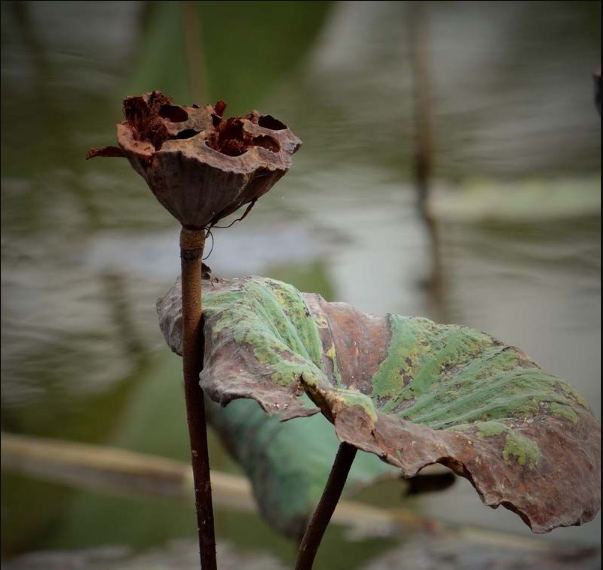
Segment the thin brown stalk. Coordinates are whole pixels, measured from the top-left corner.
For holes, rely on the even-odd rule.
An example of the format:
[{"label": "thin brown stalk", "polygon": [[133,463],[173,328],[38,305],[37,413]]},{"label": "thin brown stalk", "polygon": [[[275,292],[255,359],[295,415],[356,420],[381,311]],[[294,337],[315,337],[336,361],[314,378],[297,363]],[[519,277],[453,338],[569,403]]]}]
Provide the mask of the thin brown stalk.
[{"label": "thin brown stalk", "polygon": [[184,386],[191,451],[201,563],[202,570],[217,570],[215,535],[206,422],[204,402],[204,395],[199,383],[199,377],[203,364],[203,349],[204,345],[202,325],[202,261],[205,239],[205,230],[190,230],[183,227],[180,239],[182,279],[182,318]]},{"label": "thin brown stalk", "polygon": [[357,448],[343,442],[339,448],[335,461],[326,486],[320,501],[315,511],[301,543],[295,570],[311,570],[323,537],[341,497],[348,476],[357,452]]}]

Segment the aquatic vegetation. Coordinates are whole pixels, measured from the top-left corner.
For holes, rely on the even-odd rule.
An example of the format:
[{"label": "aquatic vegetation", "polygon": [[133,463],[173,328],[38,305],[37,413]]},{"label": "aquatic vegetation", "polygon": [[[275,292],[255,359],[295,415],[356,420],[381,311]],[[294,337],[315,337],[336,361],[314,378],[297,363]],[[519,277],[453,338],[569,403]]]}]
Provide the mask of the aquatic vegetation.
[{"label": "aquatic vegetation", "polygon": [[[580,525],[593,519],[600,508],[600,424],[582,397],[566,382],[547,373],[521,351],[479,331],[455,325],[438,325],[426,319],[390,315],[382,317],[363,314],[343,303],[327,303],[318,295],[300,293],[294,287],[271,279],[255,277],[229,281],[205,280],[205,365],[200,381],[207,395],[224,406],[241,397],[255,400],[266,413],[288,420],[322,413],[333,425],[341,445],[327,489],[302,546],[299,568],[309,568],[314,555],[358,449],[375,455],[388,464],[400,468],[404,477],[414,477],[425,467],[439,462],[472,483],[485,505],[495,508],[502,506],[518,514],[533,531],[541,534],[560,526]],[[180,284],[157,303],[161,327],[169,345],[178,352],[180,340]],[[302,395],[308,396],[315,406],[308,407]]]}]

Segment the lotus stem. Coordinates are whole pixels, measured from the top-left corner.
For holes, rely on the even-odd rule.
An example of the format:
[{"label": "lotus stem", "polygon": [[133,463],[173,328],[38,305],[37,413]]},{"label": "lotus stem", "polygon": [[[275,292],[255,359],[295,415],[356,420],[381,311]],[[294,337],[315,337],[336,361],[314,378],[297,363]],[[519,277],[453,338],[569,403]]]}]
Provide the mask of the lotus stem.
[{"label": "lotus stem", "polygon": [[326,486],[320,501],[314,513],[300,545],[298,557],[295,570],[312,570],[315,558],[324,535],[340,499],[351,468],[357,453],[357,448],[345,443],[341,443]]},{"label": "lotus stem", "polygon": [[425,218],[429,217],[428,206],[428,201],[432,176],[434,167],[434,147],[433,106],[427,49],[428,18],[426,2],[417,2],[410,3],[410,9],[408,31],[409,42],[410,62],[413,85],[413,94],[415,142],[414,172],[420,213]]},{"label": "lotus stem", "polygon": [[205,241],[205,230],[189,229],[183,227],[180,237],[182,284],[182,316],[183,362],[184,387],[191,452],[201,564],[202,570],[217,570],[215,535],[206,422],[204,402],[204,395],[199,383],[199,375],[203,366],[203,352],[204,344],[202,320],[202,260]]}]

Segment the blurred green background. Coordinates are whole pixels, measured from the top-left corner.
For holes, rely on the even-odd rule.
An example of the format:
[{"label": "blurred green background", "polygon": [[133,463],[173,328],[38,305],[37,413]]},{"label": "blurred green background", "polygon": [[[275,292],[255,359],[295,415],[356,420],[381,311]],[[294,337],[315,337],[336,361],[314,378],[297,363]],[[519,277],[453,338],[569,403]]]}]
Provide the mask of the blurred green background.
[{"label": "blurred green background", "polygon": [[[109,445],[187,461],[188,453],[179,359],[168,351],[158,330],[154,304],[178,275],[178,224],[159,207],[141,179],[122,161],[83,161],[88,147],[113,144],[123,96],[159,88],[183,104],[227,101],[229,117],[256,108],[284,120],[304,142],[290,173],[255,208],[251,216],[228,231],[215,230],[215,248],[208,262],[217,276],[268,275],[372,313],[396,312],[477,327],[523,349],[546,368],[576,385],[600,415],[600,302],[601,298],[600,121],[593,106],[591,72],[600,63],[601,2],[312,2],[2,2],[2,430]],[[2,556],[40,549],[71,549],[123,543],[141,551],[193,534],[192,508],[159,500],[118,499],[3,473],[2,478]],[[422,49],[421,72],[427,80],[434,146],[431,206],[437,223],[436,234],[418,215],[413,170],[416,123],[416,41]],[[421,500],[416,507],[426,514],[488,528],[528,533],[512,513],[485,509],[467,482],[443,494]],[[272,532],[257,516],[223,509],[217,512],[218,537],[248,551],[271,551],[290,564],[295,548]],[[354,542],[336,527],[328,537],[318,570],[358,569],[393,544],[391,538]],[[600,544],[600,521],[584,528],[558,530],[548,539]],[[238,472],[214,440],[214,469]]]}]

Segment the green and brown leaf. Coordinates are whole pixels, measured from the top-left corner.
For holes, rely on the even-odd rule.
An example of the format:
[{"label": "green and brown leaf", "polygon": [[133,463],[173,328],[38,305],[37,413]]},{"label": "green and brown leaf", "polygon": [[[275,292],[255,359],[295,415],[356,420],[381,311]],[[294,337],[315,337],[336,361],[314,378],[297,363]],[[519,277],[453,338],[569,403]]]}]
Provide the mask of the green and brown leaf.
[{"label": "green and brown leaf", "polygon": [[[267,414],[286,420],[321,413],[333,423],[338,438],[401,469],[404,477],[412,477],[428,465],[440,463],[471,481],[485,504],[494,508],[503,506],[517,513],[534,532],[543,533],[560,526],[578,525],[592,520],[600,508],[600,425],[584,400],[567,382],[546,373],[522,352],[481,332],[459,326],[435,324],[425,319],[389,315],[382,318],[361,313],[345,303],[327,303],[318,295],[301,293],[291,286],[271,279],[255,277],[228,281],[204,281],[205,367],[200,380],[209,397],[224,406],[241,397],[255,400]],[[180,289],[178,283],[158,304],[161,327],[172,350],[180,350]],[[308,407],[300,396],[307,394],[316,407]]]}]

